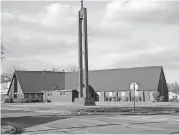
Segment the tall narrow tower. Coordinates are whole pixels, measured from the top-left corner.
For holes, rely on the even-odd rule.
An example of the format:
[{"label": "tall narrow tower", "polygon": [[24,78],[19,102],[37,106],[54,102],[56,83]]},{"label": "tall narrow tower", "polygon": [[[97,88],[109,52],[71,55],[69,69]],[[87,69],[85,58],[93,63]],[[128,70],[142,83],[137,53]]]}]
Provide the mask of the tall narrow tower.
[{"label": "tall narrow tower", "polygon": [[88,74],[88,43],[87,26],[87,9],[83,7],[83,0],[81,2],[81,9],[80,9],[78,18],[79,24],[79,29],[78,33],[79,39],[78,53],[79,57],[79,98],[83,99],[85,100],[80,100],[86,105],[91,105],[95,104],[91,95],[89,91]]}]

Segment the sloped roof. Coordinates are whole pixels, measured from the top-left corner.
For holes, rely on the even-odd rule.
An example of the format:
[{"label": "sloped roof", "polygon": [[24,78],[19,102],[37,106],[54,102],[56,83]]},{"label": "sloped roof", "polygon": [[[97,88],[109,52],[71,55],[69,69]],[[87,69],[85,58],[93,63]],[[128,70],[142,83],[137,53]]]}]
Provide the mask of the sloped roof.
[{"label": "sloped roof", "polygon": [[[89,84],[93,87],[95,91],[110,91],[125,90],[129,90],[129,85],[134,82],[136,82],[139,86],[139,90],[157,90],[161,71],[162,67],[160,66],[154,66],[152,67],[145,67],[133,68],[119,69],[97,70],[89,71]],[[59,89],[63,90],[66,89],[77,89],[78,85],[78,72],[64,72],[32,71],[18,71],[14,73],[17,77],[24,93],[37,93],[43,91],[47,91],[51,89],[55,86],[59,85]]]},{"label": "sloped roof", "polygon": [[[146,67],[132,68],[116,69],[100,70],[90,71],[89,74],[89,85],[91,85],[94,89],[96,91],[112,91],[125,90],[129,90],[130,88],[129,89],[130,84],[134,82],[138,84],[139,86],[139,90],[157,90],[160,76],[161,71],[162,67],[160,66],[155,66],[151,67]],[[78,87],[78,72],[74,72],[72,73],[66,73],[65,78],[65,87],[66,89]]]},{"label": "sloped roof", "polygon": [[60,90],[65,88],[65,81],[64,83],[65,74],[64,72],[60,72],[38,71],[16,71],[15,74],[18,79],[19,82],[23,92],[26,93],[40,93],[42,91],[48,91],[52,89],[53,87],[58,86]]}]

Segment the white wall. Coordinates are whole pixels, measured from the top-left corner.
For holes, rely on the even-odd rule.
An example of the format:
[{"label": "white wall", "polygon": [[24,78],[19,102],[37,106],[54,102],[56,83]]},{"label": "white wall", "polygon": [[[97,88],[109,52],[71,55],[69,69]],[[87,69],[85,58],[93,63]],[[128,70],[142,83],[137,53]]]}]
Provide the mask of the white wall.
[{"label": "white wall", "polygon": [[12,82],[9,93],[10,98],[11,98],[15,100],[19,100],[17,101],[24,99],[24,95],[20,85],[19,80],[17,80],[17,99],[14,99],[14,94],[15,94],[14,91],[14,80],[13,78]]}]

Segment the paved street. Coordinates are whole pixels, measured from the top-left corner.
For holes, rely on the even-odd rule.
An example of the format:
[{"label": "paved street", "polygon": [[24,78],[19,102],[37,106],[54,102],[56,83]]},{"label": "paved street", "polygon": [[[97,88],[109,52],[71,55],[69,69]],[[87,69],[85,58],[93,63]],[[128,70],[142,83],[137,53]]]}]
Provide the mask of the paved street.
[{"label": "paved street", "polygon": [[44,104],[28,104],[22,105],[2,105],[2,120],[8,123],[23,129],[25,134],[40,134],[44,133],[53,134],[65,134],[63,133],[72,134],[129,134],[179,134],[179,113],[172,114],[158,115],[119,115],[116,113],[107,113],[103,115],[72,115],[71,114],[61,115],[66,110],[70,108],[74,108],[74,106],[68,105],[58,105],[48,104],[50,105]]}]

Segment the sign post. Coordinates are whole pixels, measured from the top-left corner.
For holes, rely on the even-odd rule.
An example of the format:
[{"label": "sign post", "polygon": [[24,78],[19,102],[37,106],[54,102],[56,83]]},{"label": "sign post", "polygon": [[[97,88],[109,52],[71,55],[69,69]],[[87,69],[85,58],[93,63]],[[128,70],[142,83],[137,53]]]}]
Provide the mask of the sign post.
[{"label": "sign post", "polygon": [[134,111],[135,109],[135,91],[138,90],[138,85],[136,83],[132,83],[130,86],[130,88],[134,93]]},{"label": "sign post", "polygon": [[134,111],[135,109],[135,83],[133,83],[134,87],[133,85],[134,89]]}]

